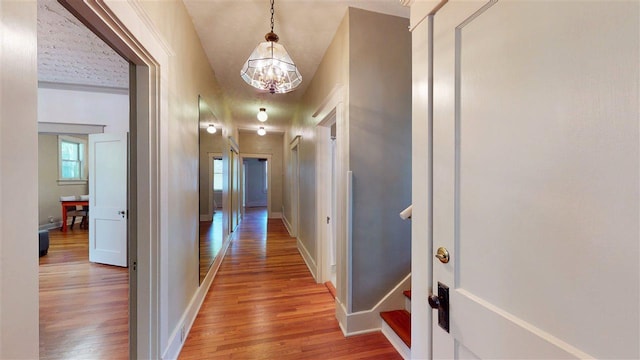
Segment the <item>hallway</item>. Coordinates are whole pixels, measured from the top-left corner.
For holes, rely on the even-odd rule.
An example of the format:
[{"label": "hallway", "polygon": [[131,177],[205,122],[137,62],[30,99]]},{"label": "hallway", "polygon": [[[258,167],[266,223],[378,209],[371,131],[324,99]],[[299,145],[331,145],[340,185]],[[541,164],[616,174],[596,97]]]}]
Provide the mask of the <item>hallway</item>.
[{"label": "hallway", "polygon": [[316,284],[298,252],[295,239],[290,237],[280,218],[267,220],[266,208],[256,209],[247,209],[245,216],[235,233],[226,255],[181,352],[180,359],[401,359],[398,354],[381,333],[375,333],[345,338],[339,328],[335,315],[334,302],[325,285]]}]

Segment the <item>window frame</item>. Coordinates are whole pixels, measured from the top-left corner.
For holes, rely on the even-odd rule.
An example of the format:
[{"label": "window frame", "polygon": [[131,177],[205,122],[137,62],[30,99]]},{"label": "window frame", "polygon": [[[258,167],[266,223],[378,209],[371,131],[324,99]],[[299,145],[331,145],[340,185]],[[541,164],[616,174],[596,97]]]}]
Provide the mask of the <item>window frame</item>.
[{"label": "window frame", "polygon": [[[66,135],[58,135],[58,184],[86,184],[88,181],[88,164],[87,160],[88,156],[88,141],[82,138]],[[81,151],[79,151],[80,177],[74,178],[63,178],[63,165],[62,146],[63,142],[68,143],[76,144],[80,146]]]}]

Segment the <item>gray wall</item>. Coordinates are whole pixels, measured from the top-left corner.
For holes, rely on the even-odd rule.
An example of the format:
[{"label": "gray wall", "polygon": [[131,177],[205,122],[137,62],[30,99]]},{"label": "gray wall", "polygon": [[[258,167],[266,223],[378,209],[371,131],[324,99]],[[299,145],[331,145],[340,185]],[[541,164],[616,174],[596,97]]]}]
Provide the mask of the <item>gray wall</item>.
[{"label": "gray wall", "polygon": [[[59,200],[60,196],[79,195],[83,195],[88,194],[88,184],[58,185],[58,136],[50,134],[38,134],[38,191],[39,227],[45,227],[52,222],[56,223],[61,220],[61,208]],[[73,135],[75,137],[87,139],[87,135]],[[49,217],[53,217],[53,221],[49,221]]]},{"label": "gray wall", "polygon": [[[315,131],[318,120],[311,116],[338,84],[346,90],[344,115],[349,121],[349,170],[353,170],[354,190],[352,271],[353,281],[351,285],[353,311],[369,310],[410,272],[410,222],[401,222],[398,213],[411,203],[411,40],[407,19],[350,8],[337,31],[304,95],[303,100],[285,140],[286,145],[297,135],[301,136],[299,148],[300,168],[300,225],[298,237],[311,256],[316,259],[316,224],[315,181],[317,140]],[[346,274],[341,284],[337,294],[341,303],[346,304]],[[289,195],[285,194],[285,217],[291,220],[291,205]],[[288,170],[290,162],[288,149],[285,145],[285,159]],[[291,187],[291,177],[288,172],[284,188]],[[338,199],[338,206],[345,206],[346,199]],[[337,260],[344,264],[348,260],[342,257]]]},{"label": "gray wall", "polygon": [[352,276],[353,311],[369,310],[392,288],[411,271],[411,231],[410,222],[401,220],[398,213],[411,204],[411,37],[408,29],[409,19],[379,14],[357,9],[350,9],[350,120],[350,167],[353,173]]},{"label": "gray wall", "polygon": [[249,154],[254,154],[271,155],[271,184],[269,184],[271,193],[271,211],[280,213],[282,208],[283,180],[284,176],[283,157],[283,144],[284,138],[282,133],[269,133],[264,136],[259,136],[254,132],[246,132],[242,131],[239,134],[240,155]]},{"label": "gray wall", "polygon": [[258,206],[267,206],[267,193],[264,188],[266,175],[265,170],[266,162],[258,159],[245,159],[244,162],[246,166],[246,171],[245,175],[246,179],[245,197],[247,207]]}]

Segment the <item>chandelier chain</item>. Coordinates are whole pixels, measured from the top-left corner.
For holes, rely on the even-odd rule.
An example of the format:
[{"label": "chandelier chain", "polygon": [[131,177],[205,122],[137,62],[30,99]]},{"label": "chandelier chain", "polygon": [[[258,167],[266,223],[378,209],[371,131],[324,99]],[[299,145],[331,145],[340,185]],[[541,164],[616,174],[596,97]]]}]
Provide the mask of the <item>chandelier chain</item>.
[{"label": "chandelier chain", "polygon": [[274,26],[274,0],[272,0],[270,1],[271,7],[271,32],[273,32]]}]

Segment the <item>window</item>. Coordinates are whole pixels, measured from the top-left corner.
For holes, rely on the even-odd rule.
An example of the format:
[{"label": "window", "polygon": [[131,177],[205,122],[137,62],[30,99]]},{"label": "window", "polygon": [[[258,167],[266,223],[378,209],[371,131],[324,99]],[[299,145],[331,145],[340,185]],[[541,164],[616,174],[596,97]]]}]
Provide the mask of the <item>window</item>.
[{"label": "window", "polygon": [[86,181],[87,177],[87,165],[86,161],[87,141],[84,139],[68,136],[58,136],[59,154],[59,181]]},{"label": "window", "polygon": [[223,163],[222,159],[215,158],[213,161],[213,189],[216,190],[222,190],[223,182]]}]

